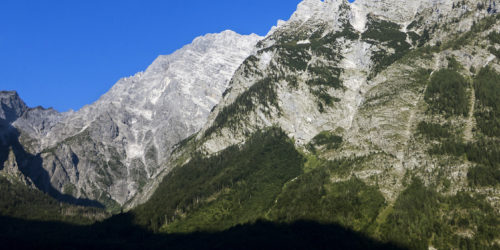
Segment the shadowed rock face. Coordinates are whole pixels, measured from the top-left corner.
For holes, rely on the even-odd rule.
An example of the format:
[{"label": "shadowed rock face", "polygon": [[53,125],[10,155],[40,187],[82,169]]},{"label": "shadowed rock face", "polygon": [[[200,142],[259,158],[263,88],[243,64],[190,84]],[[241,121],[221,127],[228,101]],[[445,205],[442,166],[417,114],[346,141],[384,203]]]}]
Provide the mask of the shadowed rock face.
[{"label": "shadowed rock face", "polygon": [[[8,178],[15,182],[19,182],[32,187],[36,188],[45,192],[57,199],[71,204],[87,206],[104,207],[100,202],[85,198],[76,198],[70,195],[62,193],[51,184],[51,180],[55,177],[44,168],[43,160],[39,154],[34,155],[26,151],[24,147],[20,142],[20,134],[17,128],[16,128],[2,118],[0,126],[0,163],[0,175]],[[11,117],[10,121],[19,119],[34,110],[28,109],[19,98],[16,93],[12,92],[9,97],[9,106],[2,111],[6,114],[10,114],[5,117]],[[43,112],[47,110],[41,109],[37,111]],[[24,109],[24,114],[19,111]],[[42,118],[47,120],[47,117]]]},{"label": "shadowed rock face", "polygon": [[[8,167],[7,168],[10,173],[13,169],[13,168],[17,168],[17,164],[14,160],[12,154],[10,146],[12,140],[11,139],[17,132],[11,125],[12,122],[16,120],[28,109],[24,102],[18,96],[17,92],[13,91],[0,91],[0,170],[3,170],[4,167]],[[10,163],[7,163],[8,159]]]},{"label": "shadowed rock face", "polygon": [[[5,126],[18,131],[19,135],[14,136],[28,153],[39,158],[38,162],[48,175],[40,189],[47,191],[51,188],[67,195],[80,198],[99,200],[109,207],[117,207],[128,201],[149,180],[165,169],[164,163],[169,157],[172,146],[201,128],[213,106],[217,104],[228,84],[229,80],[238,66],[253,51],[255,43],[262,38],[256,35],[243,36],[230,31],[225,31],[219,34],[210,34],[197,38],[190,44],[170,55],[158,57],[147,70],[131,77],[122,79],[115,84],[111,90],[94,103],[74,112],[59,113],[52,109],[35,108],[31,109],[26,106],[15,92],[1,92],[0,118],[4,121]],[[4,160],[9,153],[3,153]]]},{"label": "shadowed rock face", "polygon": [[20,98],[16,91],[0,91],[0,119],[2,123],[7,124],[11,123],[19,118],[28,108],[24,102]]}]

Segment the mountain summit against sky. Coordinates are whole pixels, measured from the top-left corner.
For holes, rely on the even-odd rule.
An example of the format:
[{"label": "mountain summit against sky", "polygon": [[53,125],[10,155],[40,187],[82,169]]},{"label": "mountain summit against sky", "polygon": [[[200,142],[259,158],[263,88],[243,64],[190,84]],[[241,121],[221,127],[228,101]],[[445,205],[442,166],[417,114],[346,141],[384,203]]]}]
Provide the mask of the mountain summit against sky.
[{"label": "mountain summit against sky", "polygon": [[[338,227],[367,236],[374,248],[397,247],[417,249],[498,248],[500,243],[500,52],[500,24],[495,1],[464,0],[455,2],[434,0],[417,1],[359,0],[352,4],[344,0],[303,0],[288,21],[281,21],[264,37],[238,35],[230,31],[202,37],[171,55],[159,57],[146,71],[120,81],[95,103],[75,113],[54,114],[49,110],[27,108],[14,92],[2,92],[2,113],[5,126],[2,152],[6,170],[19,167],[30,183],[60,199],[86,205],[100,204],[113,211],[129,210],[96,226],[116,225],[143,228],[156,232],[172,233],[213,232],[235,233],[270,223],[293,235],[295,222],[308,221],[335,228],[336,236],[347,233]],[[35,127],[34,117],[51,117]],[[367,248],[367,241],[358,240],[354,248]],[[309,227],[303,237],[317,232]]]},{"label": "mountain summit against sky", "polygon": [[[8,122],[18,129],[21,134],[20,139],[24,147],[29,153],[40,156],[44,161],[27,163],[26,168],[34,169],[27,176],[41,187],[51,185],[59,192],[82,198],[94,199],[111,205],[116,202],[122,205],[132,197],[147,182],[163,170],[162,165],[168,158],[173,146],[181,140],[200,129],[212,108],[217,104],[232,75],[241,62],[254,50],[254,46],[261,38],[256,35],[243,36],[230,31],[225,31],[219,34],[210,34],[195,39],[192,44],[187,45],[171,55],[158,57],[146,71],[121,80],[107,93],[96,102],[76,112],[49,115],[42,109],[30,111],[23,115],[27,109],[15,93],[5,101],[9,103],[4,112],[8,112]],[[43,121],[44,126],[39,127],[35,118]],[[49,178],[45,178],[43,172],[47,172]]]},{"label": "mountain summit against sky", "polygon": [[[498,18],[495,14],[495,4],[478,1],[357,1],[351,5],[344,1],[320,1],[309,0],[301,2],[289,21],[279,23],[257,46],[257,51],[244,61],[233,77],[226,92],[201,131],[180,146],[175,157],[183,161],[170,160],[173,170],[167,174],[149,200],[132,211],[137,223],[162,232],[182,232],[223,230],[260,219],[283,223],[304,220],[337,223],[381,240],[416,249],[462,247],[468,244],[480,247],[493,247],[500,237],[498,215],[500,178],[497,122],[492,121],[499,98],[486,93],[498,93],[500,86],[500,67],[498,63]],[[196,188],[185,189],[182,195],[173,190],[194,183]],[[482,215],[475,219],[465,219],[476,212]]]}]

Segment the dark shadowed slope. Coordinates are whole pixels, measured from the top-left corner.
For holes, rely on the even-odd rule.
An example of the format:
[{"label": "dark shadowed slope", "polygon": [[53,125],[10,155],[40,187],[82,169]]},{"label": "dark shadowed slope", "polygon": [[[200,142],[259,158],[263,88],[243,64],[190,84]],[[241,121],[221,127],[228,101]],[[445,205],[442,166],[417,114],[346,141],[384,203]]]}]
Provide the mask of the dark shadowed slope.
[{"label": "dark shadowed slope", "polygon": [[222,232],[201,232],[186,234],[154,234],[131,224],[132,219],[130,215],[123,215],[92,226],[77,226],[68,224],[52,222],[36,222],[4,217],[0,217],[0,243],[3,247],[19,249],[136,249],[140,248],[153,249],[301,249],[399,249],[393,245],[381,243],[366,237],[360,233],[349,230],[337,225],[303,221],[287,224],[278,224],[262,221],[258,221],[252,224],[240,225]]}]

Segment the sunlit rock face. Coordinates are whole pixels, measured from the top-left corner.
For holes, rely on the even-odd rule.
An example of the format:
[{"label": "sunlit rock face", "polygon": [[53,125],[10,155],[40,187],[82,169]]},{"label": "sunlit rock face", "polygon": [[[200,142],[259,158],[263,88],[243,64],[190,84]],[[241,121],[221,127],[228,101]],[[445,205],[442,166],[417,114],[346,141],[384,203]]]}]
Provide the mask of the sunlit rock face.
[{"label": "sunlit rock face", "polygon": [[[469,31],[475,22],[490,15],[487,10],[477,9],[478,1],[466,1],[458,7],[450,1],[381,1],[359,0],[352,4],[342,1],[305,0],[298,5],[297,10],[288,21],[280,21],[257,46],[257,52],[245,61],[232,78],[227,93],[210,115],[208,121],[194,140],[198,150],[207,154],[219,152],[232,145],[243,144],[252,133],[273,126],[281,127],[299,148],[306,148],[313,138],[324,131],[341,136],[345,139],[341,149],[326,154],[329,159],[344,157],[375,155],[355,175],[368,181],[384,179],[382,191],[388,200],[394,200],[402,189],[402,182],[388,180],[399,180],[408,171],[416,171],[431,182],[435,180],[427,175],[439,167],[427,153],[426,145],[415,146],[415,134],[418,123],[428,118],[422,110],[425,85],[419,85],[416,76],[421,72],[434,72],[447,65],[446,59],[455,56],[465,68],[481,68],[487,65],[498,68],[495,57],[488,52],[489,41],[484,38],[493,28],[478,33],[477,44],[483,44],[481,50],[469,44],[458,49],[449,48],[426,58],[410,53],[416,51],[421,53],[419,48],[452,42],[453,36]],[[455,178],[455,189],[465,182],[469,165],[460,163],[448,169]],[[452,122],[458,124],[465,122],[458,120]]]},{"label": "sunlit rock face", "polygon": [[[412,143],[416,123],[421,120],[422,86],[414,86],[414,75],[420,70],[435,72],[451,54],[456,56],[466,69],[495,63],[495,56],[483,49],[476,51],[470,48],[443,51],[426,59],[405,61],[405,56],[421,47],[445,43],[450,36],[470,30],[475,21],[490,14],[487,10],[476,11],[477,1],[467,1],[458,8],[451,1],[429,0],[422,1],[358,0],[351,4],[343,0],[305,0],[298,5],[297,10],[288,21],[279,21],[264,38],[254,35],[242,36],[230,31],[200,37],[171,55],[158,57],[147,70],[119,81],[96,102],[79,110],[60,114],[50,109],[30,109],[20,104],[13,105],[16,98],[5,97],[5,107],[18,107],[0,112],[0,117],[14,117],[8,122],[20,132],[19,140],[28,153],[42,160],[28,163],[34,181],[76,198],[96,200],[109,207],[132,207],[146,200],[164,175],[173,167],[189,160],[189,156],[172,158],[173,149],[181,149],[176,156],[182,155],[184,148],[175,145],[187,138],[196,142],[188,149],[210,155],[233,145],[244,143],[253,132],[273,126],[282,128],[299,148],[305,148],[320,132],[329,131],[345,138],[341,149],[326,156],[329,160],[344,156],[377,154],[370,163],[375,167],[360,170],[357,176],[366,180],[377,177],[399,181],[381,183],[381,189],[387,199],[394,199],[401,188],[401,176],[409,169],[416,168],[429,159],[423,150],[414,157],[408,155],[408,148]],[[452,174],[463,181],[465,167],[457,167]],[[434,165],[430,164],[423,171],[431,171]]]},{"label": "sunlit rock face", "polygon": [[52,109],[28,109],[16,95],[6,92],[1,93],[2,106],[0,117],[7,120],[21,132],[20,139],[26,150],[35,155],[39,155],[43,160],[30,167],[48,173],[48,178],[38,178],[38,182],[47,182],[42,186],[52,186],[57,192],[79,198],[96,200],[107,206],[123,205],[146,183],[164,169],[163,163],[168,159],[172,146],[201,128],[211,110],[219,101],[237,67],[254,51],[255,44],[262,38],[256,35],[240,35],[229,30],[218,34],[210,34],[197,38],[190,44],[170,55],[160,56],[143,72],[120,80],[96,102],[75,112],[59,113]]}]

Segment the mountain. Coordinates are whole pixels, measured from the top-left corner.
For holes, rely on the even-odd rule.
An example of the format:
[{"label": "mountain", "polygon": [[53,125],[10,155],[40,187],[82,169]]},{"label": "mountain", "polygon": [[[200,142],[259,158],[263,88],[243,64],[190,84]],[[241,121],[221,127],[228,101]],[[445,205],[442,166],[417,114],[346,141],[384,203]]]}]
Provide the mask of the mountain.
[{"label": "mountain", "polygon": [[152,178],[165,169],[164,162],[168,159],[173,146],[201,128],[213,106],[217,104],[227,86],[229,79],[242,61],[252,53],[255,43],[262,38],[256,35],[243,36],[230,31],[225,31],[219,34],[210,34],[197,38],[190,44],[170,55],[158,57],[148,69],[131,77],[122,79],[97,101],[76,112],[58,113],[52,109],[47,110],[40,108],[28,109],[14,92],[2,92],[2,114],[18,135],[22,148],[37,159],[25,162],[23,167],[32,171],[25,171],[39,188],[57,198],[68,201],[62,196],[67,195],[80,199],[88,199],[96,201],[109,208],[118,208],[134,196],[137,191]]},{"label": "mountain", "polygon": [[23,102],[15,91],[0,91],[0,104],[2,108],[0,111],[0,119],[2,119],[2,124],[7,124],[12,122],[19,118],[24,112],[28,109],[25,103]]},{"label": "mountain", "polygon": [[[500,248],[500,47],[500,21],[495,1],[469,0],[456,1],[426,0],[420,1],[358,0],[351,4],[344,0],[303,0],[288,21],[281,21],[263,38],[247,37],[246,50],[234,49],[240,60],[231,64],[215,99],[208,98],[212,80],[192,89],[180,87],[165,98],[154,90],[163,88],[153,72],[169,60],[157,60],[146,72],[120,82],[96,103],[73,114],[62,114],[56,124],[48,122],[46,136],[30,132],[31,144],[21,134],[20,141],[24,147],[40,151],[44,169],[62,169],[66,166],[74,166],[91,174],[80,174],[79,183],[93,182],[96,187],[80,185],[73,197],[87,197],[91,190],[106,190],[92,196],[109,207],[122,207],[129,211],[111,218],[95,227],[120,227],[120,234],[131,235],[124,242],[145,237],[143,229],[162,233],[199,236],[204,233],[237,232],[242,244],[256,235],[253,227],[275,236],[273,228],[282,228],[286,233],[263,243],[263,248],[290,246],[317,233],[317,227],[302,226],[302,234],[297,235],[294,223],[311,222],[335,228],[335,239],[347,230],[359,233],[370,239],[397,247],[415,249]],[[181,59],[174,76],[185,80],[199,72],[206,72],[199,78],[214,77],[210,62],[220,62],[219,54],[198,65]],[[180,110],[176,97],[181,94],[198,108]],[[56,190],[64,190],[58,182],[65,176],[52,171],[49,175]],[[177,122],[177,116],[184,122],[176,125],[178,137],[161,135],[172,130],[169,123]],[[234,41],[219,47],[222,53],[239,43]],[[148,111],[157,103],[164,103],[162,111]],[[318,240],[322,247],[331,247],[334,242]],[[229,31],[217,36],[241,37]],[[14,126],[21,129],[21,118],[16,118]],[[145,171],[142,175],[131,174],[132,170]],[[109,242],[115,242],[116,235],[109,235]],[[71,167],[64,168],[65,173],[71,173]],[[261,227],[263,222],[274,225]]]},{"label": "mountain", "polygon": [[12,91],[0,91],[0,162],[2,163],[0,166],[0,173],[3,175],[16,176],[16,178],[20,176],[19,171],[15,157],[10,146],[12,139],[12,134],[14,133],[14,129],[9,125],[14,121],[20,117],[28,108],[24,102],[20,98],[16,92]]},{"label": "mountain", "polygon": [[131,211],[137,223],[161,232],[217,231],[263,219],[279,223],[307,220],[339,224],[381,240],[412,248],[460,248],[467,245],[481,248],[498,247],[499,238],[500,160],[497,113],[500,87],[499,43],[498,39],[499,17],[482,1],[357,1],[353,4],[343,1],[304,0],[288,22],[281,22],[258,44],[256,53],[245,60],[232,78],[228,89],[202,129],[177,149],[174,159],[170,163],[174,170],[165,175],[155,192],[146,202]]}]

